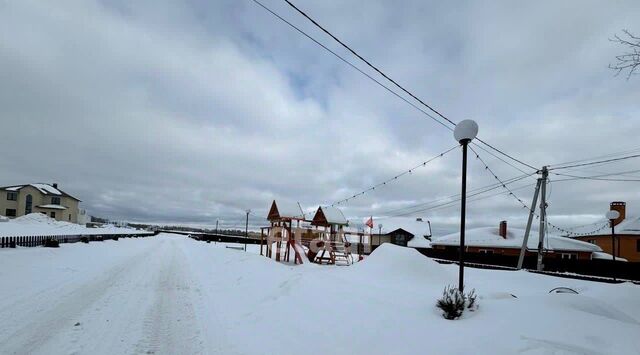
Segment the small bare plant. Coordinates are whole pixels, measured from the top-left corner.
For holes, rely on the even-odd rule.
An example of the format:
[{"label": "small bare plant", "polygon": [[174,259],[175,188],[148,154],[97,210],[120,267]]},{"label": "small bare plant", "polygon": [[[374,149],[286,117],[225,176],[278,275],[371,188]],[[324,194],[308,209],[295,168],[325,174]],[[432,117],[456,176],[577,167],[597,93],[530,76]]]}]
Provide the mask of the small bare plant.
[{"label": "small bare plant", "polygon": [[463,313],[465,309],[469,309],[471,311],[475,311],[478,307],[476,291],[472,290],[468,293],[461,292],[457,288],[450,286],[446,286],[443,292],[442,298],[438,299],[436,303],[437,307],[442,310],[442,314],[445,319],[451,320],[459,318]]}]

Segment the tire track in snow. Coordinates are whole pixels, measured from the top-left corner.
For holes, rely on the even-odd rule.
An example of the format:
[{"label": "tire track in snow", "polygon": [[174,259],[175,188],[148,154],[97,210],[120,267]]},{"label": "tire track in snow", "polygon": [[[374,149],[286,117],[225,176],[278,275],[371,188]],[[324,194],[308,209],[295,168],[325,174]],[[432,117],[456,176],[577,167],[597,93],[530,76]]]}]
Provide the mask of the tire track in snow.
[{"label": "tire track in snow", "polygon": [[143,337],[135,346],[135,352],[145,354],[195,354],[203,352],[203,345],[200,328],[196,321],[196,317],[192,297],[193,291],[191,287],[192,283],[191,278],[186,267],[186,257],[176,245],[176,241],[172,239],[169,250],[170,255],[162,255],[164,262],[155,277],[155,299],[152,305],[146,312],[144,319]]},{"label": "tire track in snow", "polygon": [[121,278],[133,269],[150,258],[161,247],[161,243],[152,243],[152,247],[130,257],[126,261],[107,270],[101,275],[87,282],[76,284],[72,290],[68,291],[55,287],[38,293],[37,297],[31,296],[15,303],[0,312],[0,319],[9,320],[0,331],[0,349],[7,354],[17,354],[34,353],[55,336],[73,326],[73,321],[85,310],[95,303]]}]

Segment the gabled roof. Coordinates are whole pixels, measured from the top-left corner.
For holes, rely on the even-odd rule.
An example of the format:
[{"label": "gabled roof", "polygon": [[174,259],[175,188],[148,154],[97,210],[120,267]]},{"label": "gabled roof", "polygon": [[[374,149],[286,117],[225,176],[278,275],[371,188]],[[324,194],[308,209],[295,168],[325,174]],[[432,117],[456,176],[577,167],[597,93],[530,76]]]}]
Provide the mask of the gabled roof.
[{"label": "gabled roof", "polygon": [[294,203],[282,201],[275,202],[275,199],[272,203],[267,219],[269,220],[290,219],[304,219],[305,217],[303,212],[298,203]]},{"label": "gabled roof", "polygon": [[325,226],[332,225],[347,225],[348,223],[341,210],[335,207],[327,206],[323,207],[319,207],[315,214],[313,218],[312,224],[315,225]]},{"label": "gabled roof", "polygon": [[26,186],[30,186],[37,189],[41,193],[45,195],[58,196],[63,196],[71,198],[80,201],[80,200],[49,184],[41,183],[31,183],[33,184],[19,185],[15,185],[3,187],[0,187],[0,190],[13,191],[18,191]]},{"label": "gabled roof", "polygon": [[379,220],[383,227],[382,232],[384,233],[390,231],[400,228],[404,230],[409,232],[415,236],[423,237],[431,235],[431,231],[428,220],[420,221],[415,218],[403,217],[390,217]]}]

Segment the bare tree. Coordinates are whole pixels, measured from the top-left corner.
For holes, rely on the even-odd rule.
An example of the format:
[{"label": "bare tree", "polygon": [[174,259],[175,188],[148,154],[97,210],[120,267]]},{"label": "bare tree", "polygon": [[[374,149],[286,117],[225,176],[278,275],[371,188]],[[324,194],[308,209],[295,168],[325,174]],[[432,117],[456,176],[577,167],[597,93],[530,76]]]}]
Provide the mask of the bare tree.
[{"label": "bare tree", "polygon": [[610,40],[621,45],[626,49],[626,53],[616,56],[617,63],[609,65],[609,68],[615,70],[617,75],[624,71],[624,72],[628,71],[627,79],[634,74],[639,74],[635,71],[640,69],[640,37],[636,37],[629,30],[623,30],[623,36],[615,35],[613,39]]}]

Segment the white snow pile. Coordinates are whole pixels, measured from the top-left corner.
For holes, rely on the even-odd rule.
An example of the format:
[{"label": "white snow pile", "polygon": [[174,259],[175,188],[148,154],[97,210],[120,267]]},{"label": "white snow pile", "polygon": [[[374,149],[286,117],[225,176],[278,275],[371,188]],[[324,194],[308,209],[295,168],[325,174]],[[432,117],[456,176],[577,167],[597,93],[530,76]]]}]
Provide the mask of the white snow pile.
[{"label": "white snow pile", "polygon": [[131,228],[120,228],[110,225],[99,228],[90,228],[77,224],[56,220],[41,213],[32,213],[27,215],[21,216],[0,224],[0,236],[4,237],[23,236],[45,236],[68,235],[92,235],[115,234],[130,234],[139,233],[141,232]]},{"label": "white snow pile", "polygon": [[388,278],[391,280],[396,281],[400,279],[413,281],[417,280],[435,282],[443,282],[451,277],[449,270],[433,260],[426,257],[413,248],[406,248],[394,245],[390,243],[384,243],[377,248],[371,255],[366,258],[366,262],[362,262],[354,265],[353,269],[360,275],[364,274],[373,277]]}]

